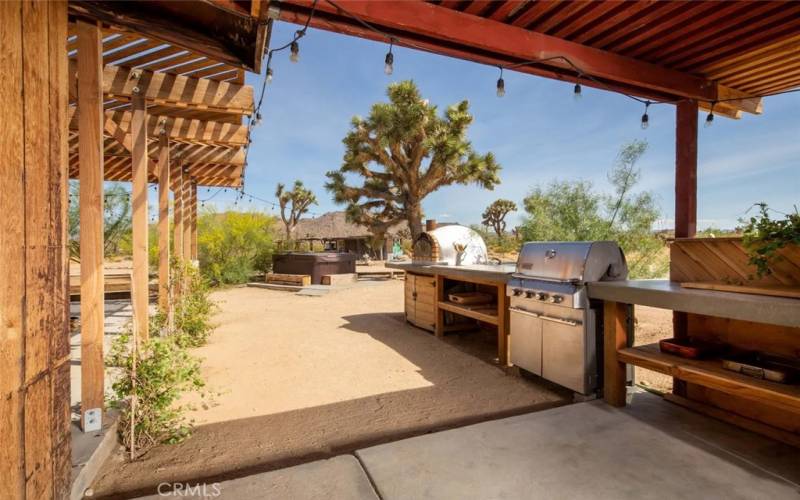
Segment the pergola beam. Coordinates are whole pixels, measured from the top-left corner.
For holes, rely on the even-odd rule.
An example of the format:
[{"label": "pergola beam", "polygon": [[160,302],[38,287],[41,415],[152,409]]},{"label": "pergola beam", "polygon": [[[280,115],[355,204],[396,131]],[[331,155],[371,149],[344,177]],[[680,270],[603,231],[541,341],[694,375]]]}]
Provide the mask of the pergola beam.
[{"label": "pergola beam", "polygon": [[[463,58],[475,60],[470,53],[487,57],[510,58],[520,61],[551,58],[561,56],[573,62],[583,74],[616,84],[672,96],[710,102],[723,98],[741,97],[741,101],[731,101],[720,108],[732,107],[753,113],[760,113],[760,99],[750,98],[745,94],[700,77],[551,36],[445,8],[426,2],[383,2],[349,1],[345,8],[362,19],[378,26],[398,37],[402,43],[403,37],[417,45],[421,39],[436,47],[432,51],[443,53],[448,47],[466,51]],[[304,22],[308,11],[312,3],[308,0],[285,0],[278,18],[291,22]],[[338,17],[348,23],[350,18],[328,3],[318,2],[317,7],[318,16],[311,22],[312,26],[328,29],[332,28],[331,19]],[[576,70],[560,58],[542,64],[577,76]]]},{"label": "pergola beam", "polygon": [[[237,115],[250,115],[253,111],[253,88],[247,85],[213,80],[205,78],[196,78],[111,65],[106,65],[103,69],[103,94],[106,99],[115,99],[121,101],[131,101],[136,88],[148,104],[180,109],[205,111]],[[76,85],[73,79],[69,87],[71,101],[76,98]]]},{"label": "pergola beam", "polygon": [[[248,138],[248,131],[247,126],[241,124],[200,120],[187,118],[148,114],[147,127],[148,137],[160,136],[162,128],[169,140],[190,142],[207,143],[234,146],[247,144]],[[129,132],[132,112],[107,110],[105,114],[107,120],[105,130],[119,140]],[[73,108],[71,108],[71,115],[70,130],[77,130],[77,118]],[[113,130],[108,120],[112,122],[119,131]]]},{"label": "pergola beam", "polygon": [[[215,60],[258,73],[260,69],[263,52],[263,39],[267,26],[237,10],[224,9],[212,2],[193,2],[190,8],[185,8],[185,2],[154,0],[144,6],[136,2],[117,2],[74,0],[69,2],[70,14],[100,20],[111,25],[122,27],[149,37],[185,48]],[[224,3],[235,5],[235,1]]]}]

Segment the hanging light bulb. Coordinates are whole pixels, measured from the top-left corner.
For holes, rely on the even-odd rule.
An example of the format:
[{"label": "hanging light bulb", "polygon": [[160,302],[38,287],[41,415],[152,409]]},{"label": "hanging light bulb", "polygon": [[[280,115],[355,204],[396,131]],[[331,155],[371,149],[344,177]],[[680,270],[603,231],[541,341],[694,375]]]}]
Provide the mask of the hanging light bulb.
[{"label": "hanging light bulb", "polygon": [[299,45],[296,41],[292,41],[290,47],[290,61],[293,63],[297,63],[299,60]]},{"label": "hanging light bulb", "polygon": [[267,84],[271,84],[272,82],[274,73],[272,69],[268,67],[266,73],[266,80]]},{"label": "hanging light bulb", "polygon": [[262,117],[260,112],[259,110],[256,114],[255,122],[254,122],[256,126],[260,125],[262,121]]},{"label": "hanging light bulb", "polygon": [[505,86],[503,76],[503,68],[501,67],[499,68],[500,72],[500,76],[498,80],[497,79],[496,89],[496,93],[497,97],[503,97],[505,94]]},{"label": "hanging light bulb", "polygon": [[390,48],[390,52],[387,53],[385,57],[385,62],[384,71],[386,75],[392,75],[393,71],[393,62],[394,60],[393,55]]},{"label": "hanging light bulb", "polygon": [[716,103],[712,102],[711,106],[710,111],[707,116],[705,122],[704,127],[708,128],[712,126],[714,118],[713,110]]},{"label": "hanging light bulb", "polygon": [[641,118],[641,128],[644,130],[648,128],[649,126],[649,116],[647,112],[650,104],[651,104],[650,101],[646,101],[645,104],[645,111]]},{"label": "hanging light bulb", "polygon": [[573,97],[576,101],[581,99],[582,95],[582,89],[580,83],[576,83],[574,87],[574,90]]}]

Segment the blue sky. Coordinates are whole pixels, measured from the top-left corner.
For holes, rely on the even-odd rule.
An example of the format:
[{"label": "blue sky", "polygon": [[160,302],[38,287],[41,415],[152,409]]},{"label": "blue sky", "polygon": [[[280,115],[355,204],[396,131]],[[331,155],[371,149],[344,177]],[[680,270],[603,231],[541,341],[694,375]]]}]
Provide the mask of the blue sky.
[{"label": "blue sky", "polygon": [[[273,64],[275,76],[265,98],[262,125],[254,130],[246,177],[245,192],[272,200],[276,183],[300,180],[316,192],[320,204],[312,209],[317,214],[339,209],[324,188],[324,172],[339,168],[344,148],[341,142],[353,115],[366,115],[374,102],[384,100],[387,83],[413,78],[426,98],[441,108],[467,98],[475,119],[468,135],[478,153],[493,151],[502,167],[501,184],[490,192],[474,186],[448,186],[429,196],[423,204],[427,216],[441,220],[477,224],[484,207],[500,196],[520,203],[533,186],[559,179],[584,179],[593,181],[598,190],[608,190],[606,176],[621,145],[633,139],[646,139],[651,145],[639,164],[643,177],[638,189],[654,191],[664,216],[659,227],[673,227],[674,109],[671,105],[650,106],[650,128],[641,131],[639,122],[643,106],[621,95],[584,87],[582,100],[573,100],[571,84],[506,71],[506,97],[495,97],[496,68],[404,48],[395,48],[395,70],[391,78],[382,72],[387,45],[311,29],[300,43],[300,63],[293,64],[288,61],[288,51],[276,54]],[[698,217],[700,226],[732,227],[754,202],[765,201],[778,210],[789,211],[800,199],[800,93],[765,98],[763,116],[745,115],[740,121],[717,117],[712,128],[699,128]],[[283,45],[298,27],[277,22],[272,38],[273,45]],[[230,191],[215,196],[214,201],[223,207],[234,199]],[[249,75],[247,82],[260,89],[262,76]],[[215,192],[201,189],[201,200]]]}]

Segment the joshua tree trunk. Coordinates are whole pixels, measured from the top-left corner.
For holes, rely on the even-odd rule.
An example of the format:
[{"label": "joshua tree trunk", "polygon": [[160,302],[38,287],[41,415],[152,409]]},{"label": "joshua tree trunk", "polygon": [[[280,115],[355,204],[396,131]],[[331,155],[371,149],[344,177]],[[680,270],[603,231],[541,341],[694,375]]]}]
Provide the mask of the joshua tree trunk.
[{"label": "joshua tree trunk", "polygon": [[422,219],[422,210],[420,204],[416,203],[414,204],[409,204],[408,209],[408,223],[412,241],[415,241],[418,236],[423,232]]}]

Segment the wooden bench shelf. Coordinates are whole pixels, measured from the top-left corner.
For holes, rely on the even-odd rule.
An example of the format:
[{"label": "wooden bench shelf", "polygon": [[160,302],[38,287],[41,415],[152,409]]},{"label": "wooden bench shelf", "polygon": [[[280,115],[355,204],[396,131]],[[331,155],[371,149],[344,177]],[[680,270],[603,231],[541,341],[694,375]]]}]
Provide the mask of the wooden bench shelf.
[{"label": "wooden bench shelf", "polygon": [[772,382],[753,378],[724,369],[720,360],[694,360],[660,352],[657,343],[641,346],[617,349],[618,361],[663,373],[684,381],[693,383],[745,398],[761,401],[792,411],[800,411],[800,386]]},{"label": "wooden bench shelf", "polygon": [[495,325],[498,325],[497,306],[496,304],[492,304],[480,306],[467,306],[448,301],[440,301],[438,304],[439,309],[447,311],[467,317]]}]

